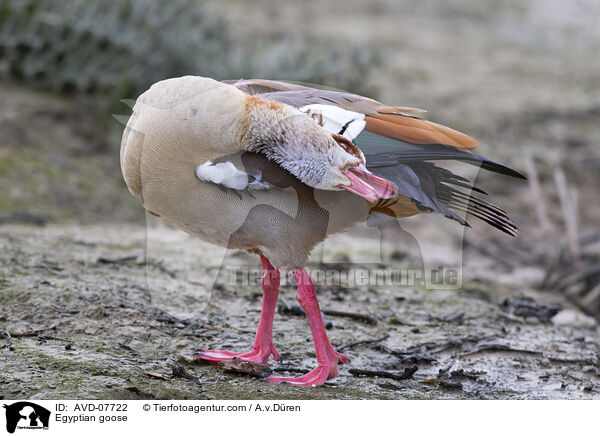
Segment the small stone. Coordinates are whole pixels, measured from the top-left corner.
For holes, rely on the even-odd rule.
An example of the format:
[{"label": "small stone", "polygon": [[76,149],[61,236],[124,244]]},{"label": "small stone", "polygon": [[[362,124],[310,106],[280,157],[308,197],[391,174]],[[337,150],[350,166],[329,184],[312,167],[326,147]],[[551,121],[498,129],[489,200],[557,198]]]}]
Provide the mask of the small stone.
[{"label": "small stone", "polygon": [[589,366],[585,366],[582,368],[582,372],[587,373],[595,374],[597,373],[597,369],[593,366],[591,365],[587,365]]},{"label": "small stone", "polygon": [[396,315],[391,315],[387,320],[387,324],[392,325],[401,325],[402,323],[398,318]]},{"label": "small stone", "polygon": [[383,389],[390,390],[400,390],[405,389],[405,387],[395,384],[388,382],[384,382],[382,383],[377,383],[377,387],[378,386]]},{"label": "small stone", "polygon": [[440,380],[439,385],[442,388],[449,390],[463,390],[463,385],[461,384],[463,383],[444,380]]},{"label": "small stone", "polygon": [[223,370],[229,372],[233,372],[242,374],[246,374],[262,378],[265,378],[272,374],[271,368],[266,365],[260,364],[244,361],[236,357],[235,357],[230,361],[225,361],[219,362],[218,367]]},{"label": "small stone", "polygon": [[323,323],[326,329],[330,329],[333,328],[333,324],[322,311],[321,314],[321,315]]},{"label": "small stone", "polygon": [[594,329],[597,325],[597,321],[593,318],[582,313],[578,311],[570,309],[565,309],[555,315],[551,320],[553,324],[558,326],[565,325],[577,328]]},{"label": "small stone", "polygon": [[175,324],[175,327],[179,329],[181,329],[185,328],[185,325],[183,323],[179,322]]}]

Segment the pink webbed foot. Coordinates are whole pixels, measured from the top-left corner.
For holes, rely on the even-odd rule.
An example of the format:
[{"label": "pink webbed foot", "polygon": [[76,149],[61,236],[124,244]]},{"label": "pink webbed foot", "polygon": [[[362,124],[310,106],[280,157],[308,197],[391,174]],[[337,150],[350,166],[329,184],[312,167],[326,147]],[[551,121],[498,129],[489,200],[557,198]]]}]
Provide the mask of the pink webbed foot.
[{"label": "pink webbed foot", "polygon": [[275,360],[280,360],[280,356],[272,342],[272,327],[279,290],[280,274],[271,264],[267,258],[261,255],[261,259],[263,270],[263,277],[262,281],[263,293],[263,304],[260,319],[256,333],[254,345],[251,351],[244,353],[238,353],[225,350],[207,350],[193,354],[196,359],[208,361],[216,364],[222,361],[231,361],[235,356],[245,361],[261,364],[266,364],[270,356],[273,355]]},{"label": "pink webbed foot", "polygon": [[205,350],[199,353],[195,353],[194,356],[196,359],[208,361],[212,363],[217,363],[223,361],[231,361],[235,356],[245,361],[261,364],[266,364],[270,356],[273,355],[276,361],[280,360],[280,355],[273,344],[270,348],[260,349],[253,349],[252,351],[244,353],[238,353],[225,350]]},{"label": "pink webbed foot", "polygon": [[285,377],[271,376],[267,378],[267,382],[278,383],[288,383],[293,385],[312,386],[316,386],[324,384],[324,382],[335,377],[338,372],[338,363],[348,363],[349,361],[347,357],[336,351],[329,345],[328,349],[326,349],[326,360],[318,360],[318,364],[317,368],[300,377]]},{"label": "pink webbed foot", "polygon": [[266,379],[268,382],[275,383],[286,383],[294,385],[311,386],[317,386],[322,385],[326,381],[337,376],[337,365],[332,366],[326,365],[319,365],[317,368],[302,376],[298,377],[285,377],[271,376]]},{"label": "pink webbed foot", "polygon": [[326,351],[328,358],[327,362],[319,361],[317,368],[300,377],[285,377],[271,376],[267,378],[267,382],[278,383],[287,383],[295,385],[312,386],[316,386],[324,384],[324,382],[335,377],[338,372],[338,364],[348,363],[349,359],[344,355],[330,348]]},{"label": "pink webbed foot", "polygon": [[297,299],[305,311],[314,342],[316,355],[318,364],[317,368],[302,376],[296,378],[292,377],[285,377],[271,376],[267,378],[267,382],[278,383],[287,383],[295,385],[312,386],[322,385],[326,381],[335,377],[338,372],[338,362],[343,363],[350,362],[346,356],[334,350],[328,338],[323,323],[319,306],[317,300],[314,286],[311,281],[306,270],[294,270],[294,274],[298,287],[298,294]]}]

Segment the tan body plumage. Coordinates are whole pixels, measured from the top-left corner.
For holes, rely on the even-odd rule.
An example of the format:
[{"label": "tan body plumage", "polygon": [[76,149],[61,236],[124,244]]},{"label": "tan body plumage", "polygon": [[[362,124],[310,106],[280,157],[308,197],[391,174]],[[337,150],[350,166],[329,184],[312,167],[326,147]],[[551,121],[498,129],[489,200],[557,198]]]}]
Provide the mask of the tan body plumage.
[{"label": "tan body plumage", "polygon": [[[296,110],[282,103],[270,102],[246,94],[232,86],[204,78],[189,77],[172,81],[159,82],[138,99],[126,128],[121,145],[121,162],[123,174],[130,191],[149,212],[161,217],[173,225],[208,242],[231,248],[256,250],[267,256],[276,267],[290,269],[302,268],[312,248],[329,234],[341,231],[367,218],[370,210],[367,202],[347,191],[310,190],[315,201],[299,196],[292,187],[284,189],[261,189],[236,195],[209,182],[198,180],[194,171],[197,166],[211,159],[247,149],[244,136],[250,122],[268,124],[269,119],[259,119],[260,114],[269,116],[272,111],[279,111],[281,119],[298,115]],[[312,120],[307,120],[319,129]]]}]

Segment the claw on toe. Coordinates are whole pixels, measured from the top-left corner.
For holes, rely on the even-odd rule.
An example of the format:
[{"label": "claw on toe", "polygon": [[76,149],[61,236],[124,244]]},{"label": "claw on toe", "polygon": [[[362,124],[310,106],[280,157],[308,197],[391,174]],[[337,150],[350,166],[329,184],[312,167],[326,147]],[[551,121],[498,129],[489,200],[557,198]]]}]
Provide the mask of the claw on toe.
[{"label": "claw on toe", "polygon": [[271,354],[272,354],[275,361],[280,361],[281,359],[281,357],[279,353],[273,344],[271,347]]},{"label": "claw on toe", "polygon": [[341,353],[336,351],[334,351],[339,363],[343,364],[347,364],[351,362],[350,361],[348,357]]}]

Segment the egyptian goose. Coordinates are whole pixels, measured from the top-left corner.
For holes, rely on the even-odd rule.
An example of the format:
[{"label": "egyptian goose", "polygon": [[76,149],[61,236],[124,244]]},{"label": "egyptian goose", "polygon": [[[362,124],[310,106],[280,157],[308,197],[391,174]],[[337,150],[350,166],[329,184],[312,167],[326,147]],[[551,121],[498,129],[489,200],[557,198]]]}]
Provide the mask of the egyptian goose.
[{"label": "egyptian goose", "polygon": [[298,286],[297,299],[305,311],[313,337],[318,367],[298,378],[270,376],[267,381],[306,385],[319,385],[337,375],[338,362],[347,363],[348,359],[332,347],[325,331],[314,287],[304,267],[311,250],[328,236],[367,219],[370,214],[381,213],[400,218],[429,212],[439,213],[462,224],[468,225],[455,211],[461,211],[478,218],[509,234],[516,234],[517,228],[502,210],[482,199],[471,196],[469,190],[484,192],[472,187],[469,181],[435,164],[439,160],[465,161],[505,175],[523,178],[518,172],[472,153],[477,141],[450,128],[421,119],[422,110],[404,107],[391,107],[359,95],[270,80],[246,80],[219,82],[209,78],[188,76],[158,82],[138,98],[123,135],[120,153],[122,174],[129,189],[148,212],[205,241],[225,247],[248,250],[261,256],[263,272],[263,304],[253,349],[247,353],[207,350],[196,356],[215,363],[236,357],[264,365],[272,354],[278,361],[279,355],[272,341],[272,325],[279,291],[280,269],[292,270]]}]

